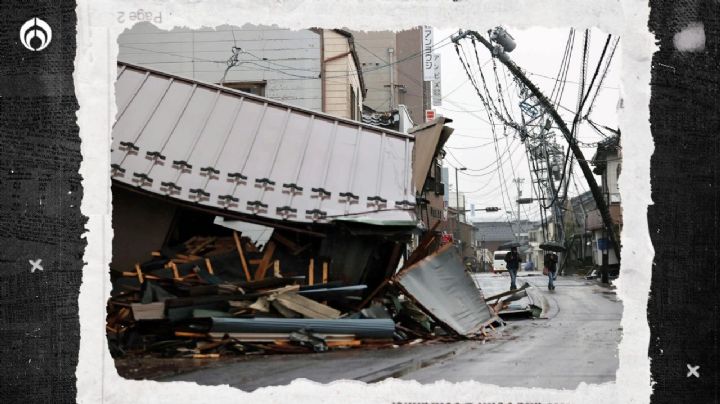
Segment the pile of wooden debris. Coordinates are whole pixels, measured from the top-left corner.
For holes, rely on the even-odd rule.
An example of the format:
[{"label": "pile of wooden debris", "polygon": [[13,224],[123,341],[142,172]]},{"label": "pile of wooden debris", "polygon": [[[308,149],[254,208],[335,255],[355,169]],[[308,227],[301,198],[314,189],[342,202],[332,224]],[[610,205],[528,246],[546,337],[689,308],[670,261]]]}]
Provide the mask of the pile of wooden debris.
[{"label": "pile of wooden debris", "polygon": [[[212,358],[235,354],[323,352],[328,350],[399,345],[432,339],[454,339],[463,337],[424,309],[413,297],[403,292],[393,280],[428,254],[428,243],[424,241],[406,263],[405,268],[369,293],[366,285],[351,285],[329,280],[329,263],[321,257],[313,257],[309,246],[300,246],[276,233],[261,249],[249,239],[234,232],[232,237],[193,237],[176,247],[153,252],[148,262],[135,264],[134,270],[113,274],[113,291],[108,303],[107,334],[113,356],[144,355],[202,358]],[[283,263],[291,260],[294,271],[281,269],[281,258]],[[298,273],[298,262],[303,263],[304,273]]]}]

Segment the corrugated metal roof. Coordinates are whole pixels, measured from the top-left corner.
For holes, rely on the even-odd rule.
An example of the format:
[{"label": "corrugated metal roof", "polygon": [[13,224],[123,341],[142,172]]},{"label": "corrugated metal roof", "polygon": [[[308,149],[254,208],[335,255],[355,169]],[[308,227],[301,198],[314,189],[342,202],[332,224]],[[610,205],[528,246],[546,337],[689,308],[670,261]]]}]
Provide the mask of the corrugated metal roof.
[{"label": "corrugated metal roof", "polygon": [[497,319],[486,303],[483,294],[466,271],[462,260],[455,246],[448,244],[435,253],[414,264],[397,274],[393,280],[419,305],[423,307],[427,313],[459,334],[467,336],[479,333],[483,327]]},{"label": "corrugated metal roof", "polygon": [[181,200],[239,213],[299,222],[327,221],[350,215],[366,216],[381,220],[414,220],[414,190],[412,184],[412,136],[292,106],[265,98],[124,63],[118,63],[119,70],[116,85],[117,120],[113,127],[112,178],[116,181]]}]

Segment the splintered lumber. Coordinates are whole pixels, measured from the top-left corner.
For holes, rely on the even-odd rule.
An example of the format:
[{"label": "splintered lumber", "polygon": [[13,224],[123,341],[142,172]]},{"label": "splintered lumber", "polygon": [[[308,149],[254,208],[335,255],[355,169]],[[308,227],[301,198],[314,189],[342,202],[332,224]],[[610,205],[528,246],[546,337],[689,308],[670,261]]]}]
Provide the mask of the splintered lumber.
[{"label": "splintered lumber", "polygon": [[337,347],[349,347],[358,346],[362,345],[362,341],[358,339],[351,339],[349,340],[335,340],[325,341],[326,345],[330,348]]},{"label": "splintered lumber", "polygon": [[302,315],[307,318],[320,319],[338,319],[342,313],[339,311],[321,303],[297,294],[298,293],[280,293],[282,294],[272,295],[269,299],[279,303],[286,308]]},{"label": "splintered lumber", "polygon": [[171,262],[170,265],[173,272],[173,278],[177,280],[178,279],[180,279],[179,272],[177,266],[175,262]]},{"label": "splintered lumber", "polygon": [[281,278],[282,276],[280,272],[280,261],[275,259],[273,267],[273,276],[276,278]]},{"label": "splintered lumber", "polygon": [[193,360],[194,359],[215,359],[220,358],[220,354],[216,353],[212,353],[210,354],[194,354],[191,356]]},{"label": "splintered lumber", "polygon": [[205,258],[205,262],[207,270],[209,274],[214,275],[213,267],[212,266],[211,262],[209,258]]},{"label": "splintered lumber", "polygon": [[233,231],[233,235],[236,246],[237,249],[241,259],[241,262],[246,279],[248,282],[251,281],[251,278],[247,263],[244,255],[240,241],[240,239],[236,231]]},{"label": "splintered lumber", "polygon": [[191,338],[207,338],[208,334],[203,333],[191,332],[175,331],[174,334],[176,337]]},{"label": "splintered lumber", "polygon": [[217,237],[210,237],[205,240],[196,246],[188,251],[188,255],[195,255],[199,252],[204,248],[215,241]]},{"label": "splintered lumber", "polygon": [[311,258],[310,259],[308,271],[308,285],[313,285],[314,283],[314,260],[315,259]]},{"label": "splintered lumber", "polygon": [[[146,280],[156,280],[161,279],[160,277],[153,275],[148,274],[144,274],[141,272],[142,278],[143,276],[143,281]],[[135,272],[123,272],[120,274],[124,277],[131,277],[135,278],[138,277],[138,273],[134,271]]]},{"label": "splintered lumber", "polygon": [[265,278],[266,270],[272,265],[271,261],[275,250],[275,244],[273,241],[269,241],[265,247],[262,259],[255,273],[255,281]]},{"label": "splintered lumber", "polygon": [[283,317],[290,318],[295,318],[302,317],[300,314],[287,308],[277,301],[272,301],[271,303],[272,307],[276,309]]},{"label": "splintered lumber", "polygon": [[270,304],[267,297],[260,297],[252,304],[247,308],[262,312],[267,313],[270,311]]},{"label": "splintered lumber", "polygon": [[141,285],[144,281],[143,276],[139,263],[136,263],[135,265],[135,269],[138,280]]}]

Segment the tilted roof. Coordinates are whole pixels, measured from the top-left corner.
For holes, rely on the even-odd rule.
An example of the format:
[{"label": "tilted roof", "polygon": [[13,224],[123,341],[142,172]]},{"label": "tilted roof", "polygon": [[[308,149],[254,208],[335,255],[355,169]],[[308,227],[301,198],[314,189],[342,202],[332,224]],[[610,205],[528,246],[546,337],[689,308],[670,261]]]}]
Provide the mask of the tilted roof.
[{"label": "tilted roof", "polygon": [[416,221],[413,208],[415,194],[412,182],[412,158],[413,136],[297,107],[239,91],[172,75],[125,63],[119,63],[116,87],[117,118],[112,131],[112,177],[115,181],[166,197],[221,211],[298,222],[326,222],[345,217],[365,217],[380,221]]}]

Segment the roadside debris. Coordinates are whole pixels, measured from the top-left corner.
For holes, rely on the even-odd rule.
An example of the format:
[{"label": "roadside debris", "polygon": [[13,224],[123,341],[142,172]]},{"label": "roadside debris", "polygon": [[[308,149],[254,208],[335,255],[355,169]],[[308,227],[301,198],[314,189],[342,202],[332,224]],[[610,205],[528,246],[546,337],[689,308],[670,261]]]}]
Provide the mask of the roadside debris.
[{"label": "roadside debris", "polygon": [[[394,346],[423,341],[485,337],[485,330],[496,318],[465,271],[461,257],[449,246],[439,251],[438,220],[408,257],[406,248],[418,231],[422,216],[418,202],[443,146],[453,132],[448,118],[438,117],[404,133],[309,110],[232,89],[188,79],[125,63],[119,63],[116,88],[135,95],[117,101],[120,112],[114,125],[111,163],[114,241],[111,267],[112,293],[108,303],[107,334],[113,356],[150,355],[211,359],[236,354],[324,352],[335,349]],[[157,102],[149,111],[146,102],[151,99]]]},{"label": "roadside debris", "polygon": [[541,294],[533,287],[529,283],[525,282],[520,288],[504,292],[485,298],[493,312],[503,319],[514,317],[544,318],[547,310],[547,304]]},{"label": "roadside debris", "polygon": [[338,349],[388,347],[430,340],[486,337],[489,325],[498,320],[464,269],[460,257],[450,244],[430,255],[432,236],[426,237],[397,274],[393,271],[371,294],[363,284],[347,284],[339,280],[330,280],[330,262],[314,255],[318,251],[297,244],[277,233],[262,247],[236,232],[230,237],[192,237],[176,247],[153,252],[149,260],[135,265],[134,270],[114,274],[114,287],[108,305],[107,332],[112,354],[116,356],[150,355],[209,359],[238,354],[323,352]]},{"label": "roadside debris", "polygon": [[462,336],[471,336],[482,332],[487,325],[497,320],[483,299],[482,292],[478,289],[465,269],[461,258],[453,245],[449,244],[444,246],[437,252],[414,264],[397,274],[393,280],[405,294],[413,300],[440,324]]}]

